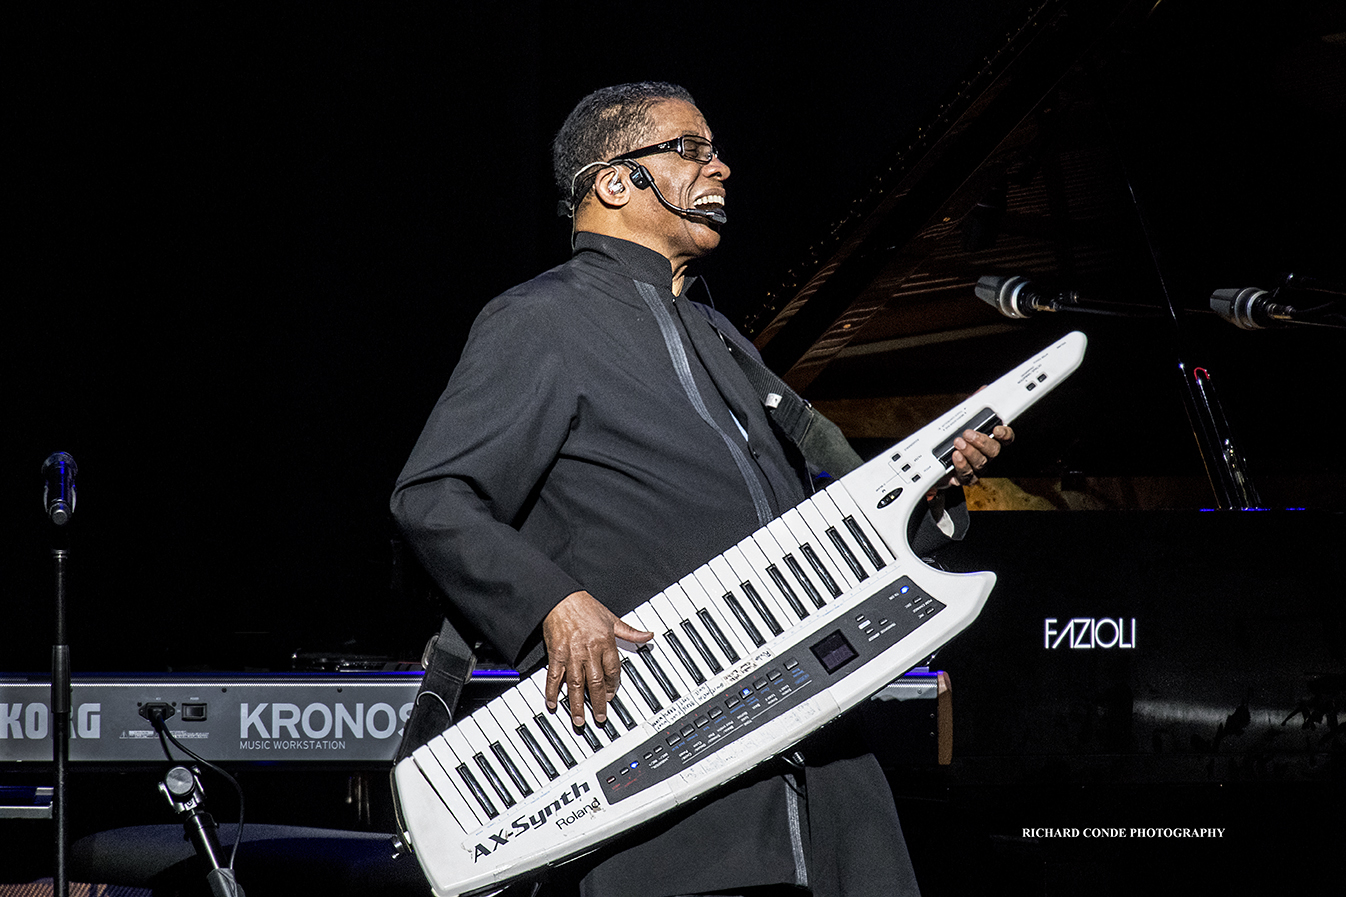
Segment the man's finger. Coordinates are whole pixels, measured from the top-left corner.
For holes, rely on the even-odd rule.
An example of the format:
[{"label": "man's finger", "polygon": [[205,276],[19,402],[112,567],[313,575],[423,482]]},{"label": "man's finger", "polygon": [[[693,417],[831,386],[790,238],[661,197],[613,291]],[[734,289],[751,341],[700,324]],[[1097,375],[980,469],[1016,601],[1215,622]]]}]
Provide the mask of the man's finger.
[{"label": "man's finger", "polygon": [[615,652],[605,654],[602,659],[603,663],[604,685],[606,690],[605,699],[610,700],[620,688],[621,672],[621,662],[620,655]]},{"label": "man's finger", "polygon": [[584,680],[581,669],[576,669],[567,673],[567,695],[572,721],[576,728],[582,728],[585,723]]},{"label": "man's finger", "polygon": [[614,636],[628,642],[636,644],[642,644],[651,640],[655,636],[653,632],[645,631],[636,629],[620,619],[614,621]]},{"label": "man's finger", "polygon": [[608,693],[607,682],[602,668],[596,666],[590,669],[590,674],[587,682],[589,699],[595,723],[600,725],[606,721]]},{"label": "man's finger", "polygon": [[560,686],[565,674],[565,665],[558,659],[553,659],[548,665],[544,693],[547,709],[554,712],[558,705]]},{"label": "man's finger", "polygon": [[994,441],[975,431],[967,430],[963,436],[955,440],[955,445],[970,468],[975,471],[986,465],[989,455],[988,448],[995,444]]},{"label": "man's finger", "polygon": [[1000,444],[994,437],[978,433],[975,433],[971,443],[973,448],[977,450],[988,461],[996,457],[1000,450]]},{"label": "man's finger", "polygon": [[950,486],[967,486],[974,485],[977,481],[977,476],[975,468],[963,451],[955,450],[951,457],[951,462],[954,469],[953,474],[949,481]]}]

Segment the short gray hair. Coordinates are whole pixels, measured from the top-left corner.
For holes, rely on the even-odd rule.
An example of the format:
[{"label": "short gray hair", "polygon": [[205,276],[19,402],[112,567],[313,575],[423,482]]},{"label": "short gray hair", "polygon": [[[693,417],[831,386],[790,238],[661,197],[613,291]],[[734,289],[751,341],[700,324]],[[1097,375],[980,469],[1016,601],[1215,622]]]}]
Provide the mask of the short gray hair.
[{"label": "short gray hair", "polygon": [[639,147],[653,127],[650,110],[660,102],[677,99],[696,105],[689,92],[681,86],[665,82],[635,82],[600,89],[583,98],[569,115],[553,140],[552,151],[554,178],[564,206],[572,213],[592,186],[597,171],[586,172],[577,177],[584,168],[595,162],[602,162]]}]

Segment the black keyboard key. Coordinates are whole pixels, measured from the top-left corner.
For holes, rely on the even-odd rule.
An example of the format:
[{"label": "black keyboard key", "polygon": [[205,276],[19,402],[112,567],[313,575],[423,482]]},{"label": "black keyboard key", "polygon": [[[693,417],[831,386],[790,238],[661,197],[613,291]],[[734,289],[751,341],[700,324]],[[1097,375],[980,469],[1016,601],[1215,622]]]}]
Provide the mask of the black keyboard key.
[{"label": "black keyboard key", "polygon": [[[601,750],[602,746],[590,726],[586,725],[578,727],[574,726],[572,721],[571,726],[573,731],[584,738],[594,752]],[[568,698],[563,696],[559,701],[569,721],[571,718],[571,710]],[[588,701],[586,697],[586,706],[588,705]]]},{"label": "black keyboard key", "polygon": [[516,730],[525,745],[549,780],[554,780],[559,777],[559,773],[543,750],[540,744],[526,726],[521,725]]},{"label": "black keyboard key", "polygon": [[502,744],[493,741],[490,746],[493,753],[511,780],[525,798],[534,792]]},{"label": "black keyboard key", "polygon": [[457,766],[458,773],[470,792],[489,818],[496,818],[500,814],[465,763]]},{"label": "black keyboard key", "polygon": [[820,558],[809,542],[801,546],[801,551],[825,587],[829,591],[833,598],[841,596],[842,591],[830,573],[822,563]]},{"label": "black keyboard key", "polygon": [[740,658],[736,651],[718,626],[714,616],[704,609],[699,609],[696,614],[730,663],[738,662]]},{"label": "black keyboard key", "polygon": [[[600,727],[611,741],[615,741],[619,735],[609,718],[600,724],[595,724]],[[586,704],[592,713],[592,702],[586,694]],[[612,704],[615,698],[608,702],[609,710],[613,710]]]},{"label": "black keyboard key", "polygon": [[535,714],[534,719],[537,727],[567,768],[572,768],[577,765],[573,756],[562,740],[560,736],[551,725],[548,719],[543,714]]},{"label": "black keyboard key", "polygon": [[824,599],[793,554],[788,554],[783,558],[792,574],[799,583],[814,606],[819,609],[824,608]]},{"label": "black keyboard key", "polygon": [[478,752],[474,756],[474,760],[490,784],[502,801],[506,808],[514,806],[516,802],[497,772],[489,763],[483,753]]},{"label": "black keyboard key", "polygon": [[653,713],[662,710],[662,705],[657,699],[633,663],[623,658],[622,663],[623,670],[627,677],[635,686],[638,693]]},{"label": "black keyboard key", "polygon": [[705,683],[706,677],[694,663],[690,655],[672,630],[667,630],[664,635],[666,641],[681,664],[686,668],[694,683],[698,685]]},{"label": "black keyboard key", "polygon": [[798,618],[802,620],[808,616],[808,612],[776,564],[768,565],[767,571],[772,580]]},{"label": "black keyboard key", "polygon": [[884,562],[853,516],[845,516],[844,522],[863,551],[877,570],[882,569],[886,566]]},{"label": "black keyboard key", "polygon": [[735,596],[731,593],[727,593],[723,596],[727,605],[753,644],[758,647],[764,646],[765,640],[747,615]]},{"label": "black keyboard key", "polygon": [[607,702],[610,709],[615,712],[619,720],[628,732],[636,728],[636,723],[629,710],[622,701],[619,696],[615,696]]},{"label": "black keyboard key", "polygon": [[708,646],[690,621],[682,620],[681,626],[696,649],[713,674],[722,672],[723,667],[711,652]]},{"label": "black keyboard key", "polygon": [[868,579],[868,573],[864,570],[855,554],[835,527],[830,527],[825,531],[856,577],[860,580]]},{"label": "black keyboard key", "polygon": [[748,582],[742,582],[741,587],[752,605],[756,609],[773,636],[779,635],[783,632],[783,628],[768,608],[765,602],[752,584]]},{"label": "black keyboard key", "polygon": [[653,648],[647,644],[642,646],[637,650],[648,670],[670,701],[676,701],[680,695],[673,683],[655,657]]}]

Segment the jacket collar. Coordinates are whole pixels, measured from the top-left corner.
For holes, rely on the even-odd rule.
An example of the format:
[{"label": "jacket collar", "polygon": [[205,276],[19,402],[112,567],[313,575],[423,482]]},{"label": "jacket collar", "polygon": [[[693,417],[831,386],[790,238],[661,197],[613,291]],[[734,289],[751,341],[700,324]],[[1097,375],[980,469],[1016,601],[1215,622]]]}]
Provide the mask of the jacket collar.
[{"label": "jacket collar", "polygon": [[[606,235],[582,231],[577,234],[575,240],[575,258],[653,285],[666,294],[670,291],[672,280],[671,264],[665,256],[639,244]],[[687,294],[696,278],[690,275],[684,278],[683,295]]]}]

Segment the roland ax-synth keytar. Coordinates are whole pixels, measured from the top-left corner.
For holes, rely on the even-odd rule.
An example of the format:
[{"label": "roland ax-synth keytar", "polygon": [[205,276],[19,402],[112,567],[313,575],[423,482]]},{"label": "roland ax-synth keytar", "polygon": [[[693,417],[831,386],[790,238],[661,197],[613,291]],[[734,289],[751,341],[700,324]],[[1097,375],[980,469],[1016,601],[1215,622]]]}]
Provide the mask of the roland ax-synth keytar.
[{"label": "roland ax-synth keytar", "polygon": [[908,522],[928,491],[950,473],[955,438],[970,428],[985,432],[1011,420],[1062,382],[1082,361],[1087,339],[1079,332],[1069,334],[938,418],[645,602],[623,619],[657,637],[643,647],[620,642],[624,683],[605,724],[574,728],[567,713],[552,715],[544,710],[545,668],[459,721],[396,765],[393,776],[405,837],[438,897],[489,893],[544,866],[562,863],[713,789],[779,753],[880,689],[943,645],[977,617],[995,581],[994,573],[953,574],[933,569],[917,559],[907,542]]}]

